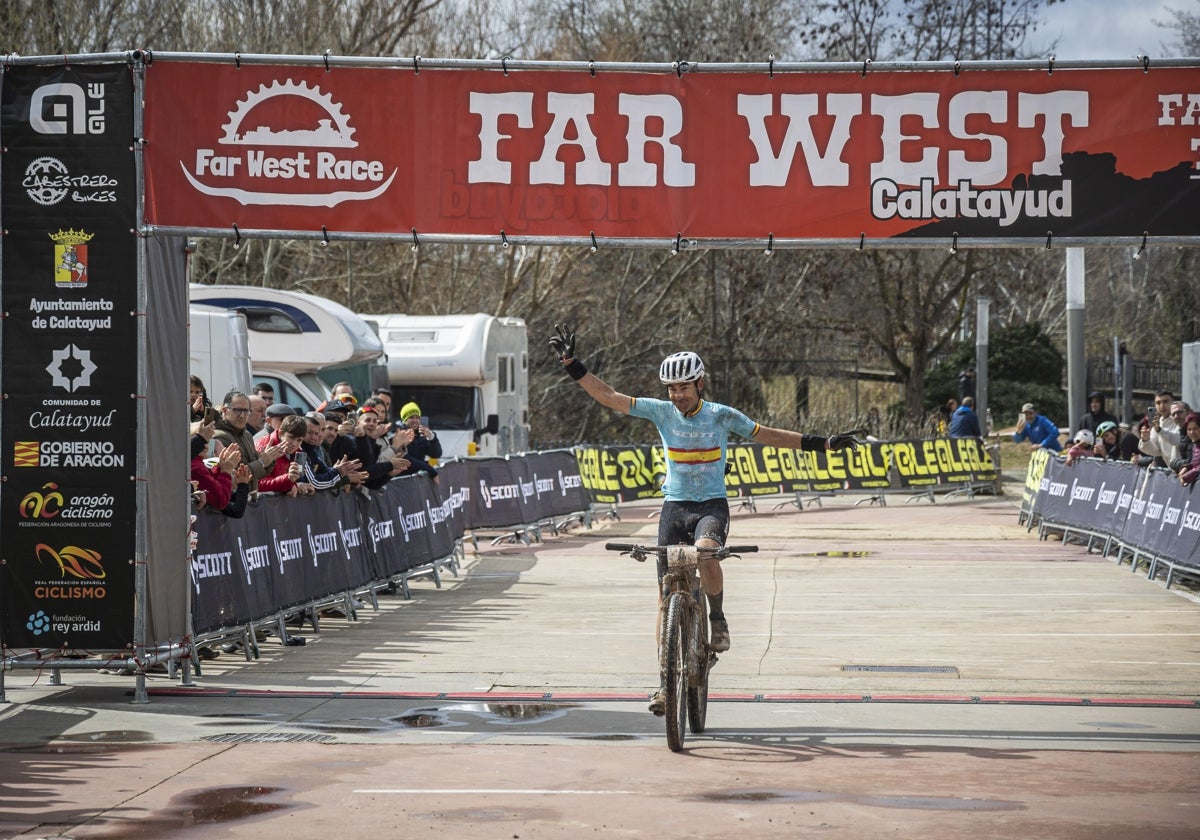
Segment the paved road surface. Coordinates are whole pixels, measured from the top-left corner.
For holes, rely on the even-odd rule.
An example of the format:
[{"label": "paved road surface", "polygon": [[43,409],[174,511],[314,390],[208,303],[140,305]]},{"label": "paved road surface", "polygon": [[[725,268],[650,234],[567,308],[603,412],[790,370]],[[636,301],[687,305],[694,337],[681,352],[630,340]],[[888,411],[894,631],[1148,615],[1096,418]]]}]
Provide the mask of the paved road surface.
[{"label": "paved road surface", "polygon": [[1011,498],[855,507],[844,497],[815,508],[734,512],[733,540],[763,547],[729,567],[726,604],[735,642],[713,672],[709,730],[672,755],[644,701],[655,685],[652,569],[601,550],[604,540],[654,540],[653,507],[627,506],[620,520],[530,546],[482,544],[455,580],[414,582],[412,600],[385,596],[356,622],[328,619],[306,648],[266,643],[258,662],[222,655],[187,689],[164,677],[150,677],[151,703],[131,704],[131,679],[90,672],[66,672],[60,687],[45,673],[10,671],[0,712],[0,837],[142,838],[443,836],[473,838],[615,836],[766,837],[1179,838],[1200,836],[1200,603],[1188,590],[1171,590],[1076,546],[1040,540],[1017,525]]}]

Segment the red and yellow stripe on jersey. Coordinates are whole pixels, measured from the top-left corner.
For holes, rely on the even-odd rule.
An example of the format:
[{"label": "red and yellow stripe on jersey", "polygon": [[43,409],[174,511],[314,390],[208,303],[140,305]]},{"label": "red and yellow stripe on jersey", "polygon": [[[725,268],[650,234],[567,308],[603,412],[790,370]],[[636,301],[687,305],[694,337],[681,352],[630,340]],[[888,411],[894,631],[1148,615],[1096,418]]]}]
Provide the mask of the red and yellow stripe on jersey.
[{"label": "red and yellow stripe on jersey", "polygon": [[721,459],[721,447],[698,449],[680,449],[667,447],[666,452],[667,459],[672,462],[680,464],[702,464],[715,462]]}]

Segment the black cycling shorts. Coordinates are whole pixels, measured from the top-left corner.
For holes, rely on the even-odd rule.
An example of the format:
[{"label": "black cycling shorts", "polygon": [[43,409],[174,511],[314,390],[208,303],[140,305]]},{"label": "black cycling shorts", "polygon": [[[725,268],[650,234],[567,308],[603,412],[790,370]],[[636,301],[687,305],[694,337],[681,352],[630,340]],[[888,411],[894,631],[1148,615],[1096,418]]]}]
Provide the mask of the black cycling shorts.
[{"label": "black cycling shorts", "polygon": [[[730,517],[728,500],[724,497],[701,502],[669,501],[664,503],[660,514],[658,536],[658,545],[693,545],[697,539],[708,539],[724,546],[728,534]],[[665,557],[660,555],[658,559],[658,572],[660,579],[665,572]]]}]

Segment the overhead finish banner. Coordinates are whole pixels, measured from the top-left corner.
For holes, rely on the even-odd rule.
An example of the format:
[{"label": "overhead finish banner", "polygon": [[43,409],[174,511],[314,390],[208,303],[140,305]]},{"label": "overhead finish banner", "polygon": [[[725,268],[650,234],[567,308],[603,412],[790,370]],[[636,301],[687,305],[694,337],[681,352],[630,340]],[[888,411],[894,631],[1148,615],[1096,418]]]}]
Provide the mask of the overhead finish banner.
[{"label": "overhead finish banner", "polygon": [[838,73],[646,73],[403,69],[242,65],[157,60],[145,70],[146,222],[159,227],[296,231],[545,237],[766,239],[967,238],[1197,236],[1200,229],[1200,70],[1182,69],[995,70]]},{"label": "overhead finish banner", "polygon": [[136,183],[133,153],[133,78],[127,64],[7,68],[2,75],[0,209],[5,236],[0,271],[3,313],[3,401],[1,405],[3,492],[0,496],[0,644],[12,648],[122,649],[133,642],[135,574],[138,373]]}]

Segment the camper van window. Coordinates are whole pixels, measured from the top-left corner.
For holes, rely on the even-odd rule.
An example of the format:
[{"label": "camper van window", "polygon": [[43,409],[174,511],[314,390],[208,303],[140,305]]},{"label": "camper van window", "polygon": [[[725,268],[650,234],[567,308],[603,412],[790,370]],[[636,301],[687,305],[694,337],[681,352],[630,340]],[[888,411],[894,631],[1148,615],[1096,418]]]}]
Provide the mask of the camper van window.
[{"label": "camper van window", "polygon": [[242,309],[246,317],[248,330],[260,332],[300,334],[302,330],[297,322],[291,317],[285,313],[275,309],[246,307]]},{"label": "camper van window", "polygon": [[392,389],[395,403],[415,402],[420,406],[423,414],[428,416],[430,427],[435,430],[474,430],[474,415],[475,389],[468,387],[438,386],[416,386],[393,384]]},{"label": "camper van window", "polygon": [[513,379],[512,374],[512,357],[502,355],[498,357],[498,391],[501,393],[511,393]]}]

